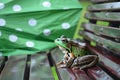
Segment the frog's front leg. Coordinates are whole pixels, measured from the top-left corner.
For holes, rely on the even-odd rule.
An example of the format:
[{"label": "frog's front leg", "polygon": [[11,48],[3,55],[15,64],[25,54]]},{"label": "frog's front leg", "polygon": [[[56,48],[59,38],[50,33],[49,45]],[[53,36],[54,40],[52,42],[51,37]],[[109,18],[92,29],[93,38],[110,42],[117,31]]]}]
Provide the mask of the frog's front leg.
[{"label": "frog's front leg", "polygon": [[58,68],[66,68],[66,65],[69,59],[68,55],[66,54],[65,54],[62,60],[63,61],[58,62],[57,65]]},{"label": "frog's front leg", "polygon": [[74,58],[71,58],[67,61],[66,66],[68,68],[70,68],[74,61]]},{"label": "frog's front leg", "polygon": [[[57,63],[57,66],[60,68],[70,68],[74,61],[74,58],[69,56],[65,54],[63,60]],[[70,53],[69,52],[69,54],[70,54]]]},{"label": "frog's front leg", "polygon": [[70,68],[74,61],[74,59],[72,57],[71,59],[65,62],[66,61],[61,61],[57,63],[57,67],[60,68]]},{"label": "frog's front leg", "polygon": [[61,61],[56,64],[58,68],[66,68],[66,64],[62,61]]}]

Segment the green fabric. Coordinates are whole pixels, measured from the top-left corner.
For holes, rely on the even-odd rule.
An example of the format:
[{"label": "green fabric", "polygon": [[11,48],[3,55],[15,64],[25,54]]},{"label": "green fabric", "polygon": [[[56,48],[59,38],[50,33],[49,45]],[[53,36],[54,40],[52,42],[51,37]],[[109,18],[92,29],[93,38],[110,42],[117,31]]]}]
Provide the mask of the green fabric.
[{"label": "green fabric", "polygon": [[71,38],[73,37],[77,24],[80,18],[80,15],[82,8],[79,3],[78,0],[0,0],[0,54],[5,55],[27,54],[33,54],[37,52],[44,51],[46,51],[56,46],[54,43],[54,40],[62,35],[64,35]]}]

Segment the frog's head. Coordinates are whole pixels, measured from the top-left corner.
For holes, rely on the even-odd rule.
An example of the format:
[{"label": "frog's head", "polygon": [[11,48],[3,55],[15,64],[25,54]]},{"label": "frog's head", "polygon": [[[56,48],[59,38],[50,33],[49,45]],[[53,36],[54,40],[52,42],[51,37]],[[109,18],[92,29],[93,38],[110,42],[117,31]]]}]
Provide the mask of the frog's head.
[{"label": "frog's head", "polygon": [[55,42],[55,43],[60,49],[65,50],[69,52],[70,52],[70,48],[67,46],[68,42],[67,38],[63,35],[61,37],[56,39]]}]

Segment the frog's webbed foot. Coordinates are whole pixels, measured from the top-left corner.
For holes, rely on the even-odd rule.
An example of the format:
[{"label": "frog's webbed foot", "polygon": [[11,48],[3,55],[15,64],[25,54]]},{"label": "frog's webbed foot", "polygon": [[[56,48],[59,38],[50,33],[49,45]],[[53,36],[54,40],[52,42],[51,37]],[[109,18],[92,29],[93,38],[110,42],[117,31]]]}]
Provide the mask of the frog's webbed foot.
[{"label": "frog's webbed foot", "polygon": [[58,68],[66,68],[66,60],[63,59],[63,60],[59,62],[56,64]]},{"label": "frog's webbed foot", "polygon": [[70,68],[74,61],[74,58],[72,58],[68,60],[64,60],[57,63],[57,67],[60,68]]},{"label": "frog's webbed foot", "polygon": [[67,68],[66,65],[67,64],[62,64],[58,66],[56,67],[58,68]]}]

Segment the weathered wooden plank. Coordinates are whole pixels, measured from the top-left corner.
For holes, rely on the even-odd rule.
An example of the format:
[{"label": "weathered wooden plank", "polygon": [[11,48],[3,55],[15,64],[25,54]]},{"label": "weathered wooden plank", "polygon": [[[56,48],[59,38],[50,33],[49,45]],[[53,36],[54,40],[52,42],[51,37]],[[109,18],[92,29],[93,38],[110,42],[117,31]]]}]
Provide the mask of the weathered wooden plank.
[{"label": "weathered wooden plank", "polygon": [[88,30],[94,32],[95,34],[108,36],[116,39],[116,40],[119,39],[120,39],[120,28],[109,27],[101,26],[95,24],[89,23],[83,23],[82,26],[85,30]]},{"label": "weathered wooden plank", "polygon": [[120,2],[113,2],[109,3],[97,4],[88,6],[88,11],[116,11],[120,10]]},{"label": "weathered wooden plank", "polygon": [[88,75],[91,76],[92,80],[115,80],[111,77],[99,67],[95,66],[97,67],[92,67],[88,69],[87,70]]},{"label": "weathered wooden plank", "polygon": [[[119,18],[120,14],[120,13],[114,12],[92,12],[90,13],[91,12],[85,14],[85,18],[92,20],[104,21],[113,22],[120,22],[120,16]],[[113,27],[114,27],[114,26],[113,25]]]},{"label": "weathered wooden plank", "polygon": [[30,80],[54,80],[54,76],[53,78],[50,67],[48,62],[47,57],[45,53],[44,54],[40,53],[42,54],[35,54],[31,56],[31,63],[30,76]]},{"label": "weathered wooden plank", "polygon": [[18,55],[20,56],[13,56],[9,57],[9,58],[0,76],[0,80],[23,80],[25,67],[26,59],[26,55],[20,55],[22,56]]},{"label": "weathered wooden plank", "polygon": [[[98,48],[90,46],[88,43],[87,46],[89,50],[92,51],[94,54],[97,54],[99,56],[100,59],[99,59],[100,60],[100,64],[105,68],[107,69],[107,72],[110,72],[112,75],[114,75],[114,77],[115,79],[120,79],[120,58],[113,56],[112,54],[107,54],[106,52],[99,50]],[[113,66],[113,65],[115,65]],[[109,74],[109,73],[108,73]],[[112,77],[113,77],[113,76]]]},{"label": "weathered wooden plank", "polygon": [[[77,78],[73,79],[71,80],[91,80],[91,79],[87,74],[85,71],[81,70],[77,69],[79,70],[73,70],[74,74],[74,76]],[[72,73],[72,75],[73,75],[73,74]]]},{"label": "weathered wooden plank", "polygon": [[[64,68],[59,68],[58,71],[60,75],[61,79],[62,80],[90,80],[90,79],[85,72],[81,70],[77,70],[67,69],[68,68],[64,69],[66,68],[62,69]],[[63,56],[63,53],[57,48],[53,50],[52,53],[51,53],[53,58],[55,62],[56,63],[62,60]]]},{"label": "weathered wooden plank", "polygon": [[110,2],[115,1],[113,0],[90,0],[94,3],[99,3]]},{"label": "weathered wooden plank", "polygon": [[100,44],[101,46],[101,44],[107,47],[107,48],[115,50],[119,52],[120,50],[120,43],[115,42],[104,38],[100,37],[88,32],[82,31],[79,33],[82,34],[86,39],[90,41],[94,41]]}]

